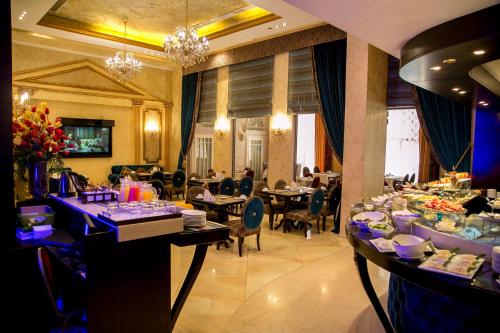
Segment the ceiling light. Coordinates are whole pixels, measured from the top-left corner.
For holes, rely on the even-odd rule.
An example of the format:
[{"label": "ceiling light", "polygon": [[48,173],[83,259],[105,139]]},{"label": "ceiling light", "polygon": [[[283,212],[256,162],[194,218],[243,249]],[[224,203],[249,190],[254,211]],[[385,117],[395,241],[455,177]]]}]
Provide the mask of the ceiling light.
[{"label": "ceiling light", "polygon": [[475,55],[482,55],[486,53],[486,51],[482,49],[477,49],[479,50],[474,50],[473,53]]},{"label": "ceiling light", "polygon": [[477,103],[479,104],[483,104],[486,102],[482,100]]},{"label": "ceiling light", "polygon": [[446,59],[442,61],[443,63],[448,64],[452,64],[456,62],[456,59],[454,58],[448,58],[450,59]]},{"label": "ceiling light", "polygon": [[465,95],[467,91],[463,90],[459,91],[458,93],[463,95],[464,93]]},{"label": "ceiling light", "polygon": [[179,64],[184,67],[188,67],[205,61],[209,48],[209,43],[206,37],[198,38],[198,33],[196,29],[188,26],[187,23],[188,5],[188,1],[186,0],[185,26],[178,26],[175,31],[175,34],[170,34],[165,38],[164,47],[167,58],[178,63]]},{"label": "ceiling light", "polygon": [[461,89],[459,87],[455,87],[451,89],[453,90],[451,91],[457,92]]},{"label": "ceiling light", "polygon": [[484,103],[481,105],[485,107],[489,105],[489,104],[485,102],[486,103]]},{"label": "ceiling light", "polygon": [[125,15],[123,18],[124,27],[123,50],[116,52],[115,57],[109,57],[106,61],[106,69],[110,74],[121,82],[126,82],[130,80],[142,70],[142,64],[139,60],[135,59],[132,53],[126,51],[126,26],[128,19]]},{"label": "ceiling light", "polygon": [[286,27],[288,25],[286,24],[288,23],[284,22],[282,23],[283,27]]},{"label": "ceiling light", "polygon": [[441,70],[441,66],[434,66],[429,69],[436,71],[437,71]]}]

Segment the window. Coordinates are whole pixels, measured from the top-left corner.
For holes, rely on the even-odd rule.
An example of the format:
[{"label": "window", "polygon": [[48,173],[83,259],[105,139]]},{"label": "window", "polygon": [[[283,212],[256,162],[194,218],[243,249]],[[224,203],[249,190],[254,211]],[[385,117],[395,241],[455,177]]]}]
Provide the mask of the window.
[{"label": "window", "polygon": [[299,114],[297,118],[296,157],[296,176],[302,176],[302,169],[307,166],[310,170],[312,172],[315,165],[315,120],[316,114]]},{"label": "window", "polygon": [[319,111],[319,107],[317,97],[314,79],[311,48],[304,48],[292,51],[289,54],[288,86],[288,114],[298,114],[315,113]]},{"label": "window", "polygon": [[212,168],[213,162],[213,123],[199,123],[196,127],[192,145],[190,151],[188,165],[190,172],[199,174],[202,178],[206,177],[210,168]]},{"label": "window", "polygon": [[419,133],[420,127],[418,117],[415,109],[390,109],[388,112],[388,119],[386,143],[386,154],[385,173],[399,176],[412,175],[414,172],[418,178],[420,148],[419,147]]},{"label": "window", "polygon": [[200,97],[199,113],[197,122],[201,123],[206,122],[211,122],[216,120],[216,109],[217,87],[217,69],[202,72],[201,92]]},{"label": "window", "polygon": [[271,116],[272,112],[273,69],[274,56],[258,59],[229,66],[229,83],[228,118],[251,118],[256,117]]}]

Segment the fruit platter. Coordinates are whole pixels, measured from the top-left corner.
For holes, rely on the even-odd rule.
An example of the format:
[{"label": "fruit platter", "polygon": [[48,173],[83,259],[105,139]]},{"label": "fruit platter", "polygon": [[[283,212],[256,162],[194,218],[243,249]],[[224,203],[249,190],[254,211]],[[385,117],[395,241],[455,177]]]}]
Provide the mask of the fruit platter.
[{"label": "fruit platter", "polygon": [[464,214],[468,211],[463,208],[461,204],[455,203],[446,199],[441,199],[435,198],[424,203],[416,206],[417,209],[427,210],[431,210],[436,212],[449,213]]}]

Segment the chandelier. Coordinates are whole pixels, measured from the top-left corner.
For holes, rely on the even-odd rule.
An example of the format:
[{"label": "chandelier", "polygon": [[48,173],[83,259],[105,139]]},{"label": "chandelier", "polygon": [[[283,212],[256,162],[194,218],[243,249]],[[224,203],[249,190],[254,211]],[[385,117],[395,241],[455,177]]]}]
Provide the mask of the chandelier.
[{"label": "chandelier", "polygon": [[205,61],[209,48],[209,43],[206,37],[199,38],[196,29],[189,27],[187,22],[188,5],[188,1],[186,0],[185,26],[178,26],[173,34],[168,35],[165,39],[164,46],[167,58],[179,64],[184,67],[188,67]]},{"label": "chandelier", "polygon": [[126,51],[126,25],[128,20],[127,16],[123,17],[124,27],[124,33],[123,50],[116,52],[115,57],[109,57],[106,61],[106,70],[115,78],[121,82],[126,82],[130,80],[142,70],[142,64],[139,60],[135,59],[132,53]]}]

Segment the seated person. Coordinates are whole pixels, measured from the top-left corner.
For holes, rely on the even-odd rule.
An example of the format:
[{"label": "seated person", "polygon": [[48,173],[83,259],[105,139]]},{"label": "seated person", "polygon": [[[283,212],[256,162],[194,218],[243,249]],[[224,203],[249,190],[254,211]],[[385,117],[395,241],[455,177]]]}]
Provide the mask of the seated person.
[{"label": "seated person", "polygon": [[210,168],[208,171],[207,175],[207,179],[213,179],[211,178],[215,177],[216,174],[213,168]]},{"label": "seated person", "polygon": [[320,173],[321,172],[319,167],[317,166],[315,166],[314,169],[313,173]]}]

